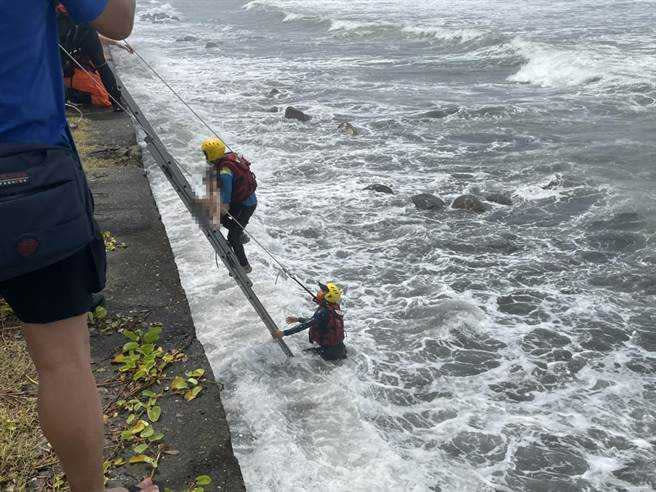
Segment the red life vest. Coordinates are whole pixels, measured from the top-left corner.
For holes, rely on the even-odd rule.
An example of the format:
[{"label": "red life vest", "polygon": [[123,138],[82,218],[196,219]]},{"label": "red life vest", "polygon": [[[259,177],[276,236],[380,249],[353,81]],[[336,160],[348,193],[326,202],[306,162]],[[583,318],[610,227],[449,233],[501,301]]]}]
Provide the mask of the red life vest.
[{"label": "red life vest", "polygon": [[312,326],[309,331],[309,342],[316,343],[323,347],[331,347],[336,345],[343,341],[345,337],[343,322],[343,316],[339,305],[325,303],[320,309],[327,310],[327,319],[323,326]]},{"label": "red life vest", "polygon": [[233,185],[231,203],[239,204],[248,198],[251,194],[255,192],[257,185],[255,174],[250,171],[250,162],[242,156],[237,156],[237,154],[232,152],[227,154],[219,160],[216,166],[219,171],[223,168],[228,168],[232,172],[233,178]]}]

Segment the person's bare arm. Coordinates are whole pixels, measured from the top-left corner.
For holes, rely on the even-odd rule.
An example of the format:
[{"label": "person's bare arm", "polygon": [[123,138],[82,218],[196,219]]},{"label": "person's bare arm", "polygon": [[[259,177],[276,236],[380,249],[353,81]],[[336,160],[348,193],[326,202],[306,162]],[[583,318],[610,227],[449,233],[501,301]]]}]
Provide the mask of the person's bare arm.
[{"label": "person's bare arm", "polygon": [[135,12],[135,0],[108,0],[105,10],[90,24],[101,34],[115,40],[121,40],[127,38],[132,31]]}]

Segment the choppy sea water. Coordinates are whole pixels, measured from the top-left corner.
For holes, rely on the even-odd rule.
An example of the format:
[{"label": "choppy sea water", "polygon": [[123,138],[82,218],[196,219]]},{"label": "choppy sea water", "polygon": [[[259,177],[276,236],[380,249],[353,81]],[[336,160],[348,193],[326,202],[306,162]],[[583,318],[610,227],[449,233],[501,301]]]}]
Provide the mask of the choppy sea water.
[{"label": "choppy sea water", "polygon": [[[259,181],[259,207],[248,229],[305,282],[336,280],[348,288],[344,305],[350,359],[338,367],[301,354],[308,341],[303,334],[286,339],[299,356],[287,362],[223,267],[216,268],[210,248],[157,168],[150,167],[150,178],[174,251],[198,333],[224,391],[234,446],[249,490],[650,490],[656,487],[656,61],[656,1],[533,1],[255,0],[250,2],[205,0],[141,1],[132,43],[229,142],[252,161]],[[116,52],[119,70],[130,90],[199,188],[203,164],[198,147],[208,133],[135,58]],[[252,242],[246,247],[254,268],[255,289],[276,320],[313,310],[305,295],[280,276],[271,261]],[[415,209],[411,196],[429,192],[449,203],[459,195],[501,193],[513,199],[510,206],[488,202],[482,215],[453,209],[432,212]],[[307,124],[284,119],[281,113],[290,104],[314,116]],[[372,182],[392,186],[394,195],[362,191]],[[356,137],[339,132],[337,124],[348,121],[360,131]]]}]

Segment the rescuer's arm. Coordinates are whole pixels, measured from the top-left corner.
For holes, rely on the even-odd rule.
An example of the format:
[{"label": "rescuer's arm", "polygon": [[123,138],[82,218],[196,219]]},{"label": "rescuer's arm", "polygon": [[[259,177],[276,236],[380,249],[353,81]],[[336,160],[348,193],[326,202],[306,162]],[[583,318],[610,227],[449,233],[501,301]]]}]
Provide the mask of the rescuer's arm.
[{"label": "rescuer's arm", "polygon": [[119,40],[127,38],[132,33],[135,11],[135,0],[107,0],[106,6],[102,13],[90,24],[100,33],[112,39]]}]

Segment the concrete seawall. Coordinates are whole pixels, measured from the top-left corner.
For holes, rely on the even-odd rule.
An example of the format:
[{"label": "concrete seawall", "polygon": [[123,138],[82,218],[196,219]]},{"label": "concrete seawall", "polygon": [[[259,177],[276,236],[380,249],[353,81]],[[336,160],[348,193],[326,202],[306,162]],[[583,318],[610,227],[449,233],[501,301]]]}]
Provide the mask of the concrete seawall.
[{"label": "concrete seawall", "polygon": [[[108,253],[108,280],[105,292],[108,313],[145,317],[150,322],[161,322],[164,326],[160,342],[165,349],[176,348],[185,352],[186,358],[175,365],[167,376],[199,368],[205,369],[207,375],[201,395],[190,403],[172,395],[161,397],[162,414],[157,426],[166,434],[165,443],[177,452],[163,458],[154,477],[158,483],[175,491],[187,489],[197,475],[210,475],[213,483],[204,490],[244,490],[242,475],[232,449],[230,433],[216,383],[202,346],[197,340],[186,297],[181,285],[170,245],[141,162],[140,151],[136,144],[134,128],[128,116],[123,113],[88,112],[74,133],[95,199],[96,217],[102,229],[127,246]],[[110,371],[109,362],[125,339],[119,334],[101,334],[92,330],[92,352],[97,373]],[[149,473],[150,469],[143,465],[128,465],[116,469],[112,475],[120,483],[131,483]],[[113,396],[104,394],[104,400]]]}]

